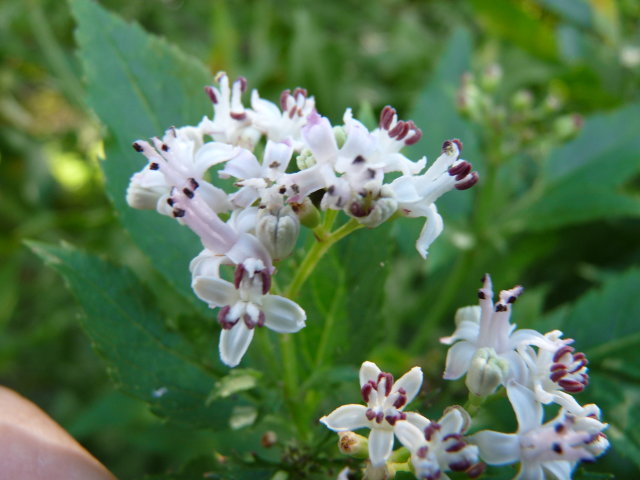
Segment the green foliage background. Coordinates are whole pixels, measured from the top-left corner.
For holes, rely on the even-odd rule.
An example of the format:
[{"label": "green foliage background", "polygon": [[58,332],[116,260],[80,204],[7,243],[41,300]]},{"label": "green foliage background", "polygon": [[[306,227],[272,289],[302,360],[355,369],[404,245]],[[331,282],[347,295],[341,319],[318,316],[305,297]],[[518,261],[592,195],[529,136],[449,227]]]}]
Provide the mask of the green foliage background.
[{"label": "green foliage background", "polygon": [[[167,220],[126,208],[123,195],[129,175],[140,167],[129,146],[132,139],[159,134],[168,126],[195,122],[211,110],[202,88],[219,69],[247,77],[265,98],[275,99],[281,89],[303,85],[317,97],[319,111],[337,121],[348,105],[365,115],[390,103],[424,130],[426,136],[411,153],[434,158],[443,139],[457,136],[465,142],[464,156],[493,184],[481,183],[470,193],[446,197],[438,205],[447,226],[425,262],[419,261],[413,246],[420,225],[405,219],[379,230],[358,232],[324,260],[300,300],[309,313],[335,322],[336,331],[353,339],[348,350],[333,337],[316,349],[320,326],[311,322],[297,342],[308,347],[300,369],[317,372],[308,379],[310,410],[324,413],[354,399],[356,367],[367,357],[397,374],[418,363],[424,367],[427,387],[419,401],[426,414],[438,417],[446,402],[463,402],[463,386],[445,388],[440,378],[445,352],[436,339],[451,330],[455,308],[474,303],[479,276],[489,270],[498,289],[521,283],[528,289],[514,311],[518,326],[562,329],[592,361],[592,385],[581,401],[597,401],[604,411],[614,449],[588,471],[614,472],[618,478],[635,478],[640,451],[638,428],[640,388],[638,273],[640,226],[640,98],[640,65],[624,60],[631,48],[640,48],[640,5],[632,0],[407,1],[337,2],[251,1],[240,2],[102,1],[106,8],[179,46],[188,56],[82,0],[67,4],[52,0],[4,1],[0,6],[1,89],[0,108],[0,305],[0,379],[44,408],[121,478],[168,477],[197,455],[209,456],[185,472],[219,468],[209,454],[222,448],[225,398],[207,398],[226,372],[216,359],[217,328],[212,318],[200,322],[203,308],[190,293],[185,263],[198,248],[196,240]],[[513,128],[467,119],[455,107],[463,72],[478,72],[498,61],[505,72],[495,100],[507,104],[523,88],[540,100],[550,91],[563,100],[563,111],[582,114],[585,124],[575,138],[506,154],[504,146],[531,127],[526,122]],[[259,412],[262,424],[237,436],[235,442],[260,452],[252,477],[268,478],[268,462],[282,459],[280,452],[259,447],[260,433],[267,428],[288,434],[267,412]],[[163,385],[182,392],[181,400],[154,398],[153,391]],[[336,386],[333,399],[313,398],[318,381]],[[235,408],[251,402],[251,381],[232,398]],[[115,388],[81,328],[81,323],[121,391]],[[135,371],[146,365],[156,369],[144,385]],[[129,326],[126,335],[113,335],[110,320]],[[62,273],[79,303],[64,289],[54,269]],[[349,253],[365,249],[373,261],[366,263]],[[306,463],[288,449],[291,469]],[[63,241],[118,264],[59,245]],[[246,370],[240,377],[275,382]],[[330,291],[336,277],[344,281],[344,290]],[[25,238],[47,265],[23,246]],[[109,159],[98,168],[101,149]],[[332,365],[327,351],[341,360]],[[535,132],[551,137],[542,125]],[[253,365],[263,360],[253,352]],[[501,419],[508,432],[511,419]],[[130,291],[145,292],[131,299]]]}]

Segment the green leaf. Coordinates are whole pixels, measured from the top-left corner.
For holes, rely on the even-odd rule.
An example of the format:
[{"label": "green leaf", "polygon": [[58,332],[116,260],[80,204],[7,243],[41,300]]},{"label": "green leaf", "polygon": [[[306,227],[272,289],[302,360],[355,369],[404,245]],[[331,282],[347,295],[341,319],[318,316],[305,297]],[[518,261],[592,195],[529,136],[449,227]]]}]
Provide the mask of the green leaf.
[{"label": "green leaf", "polygon": [[83,326],[93,343],[96,350],[103,358],[113,379],[122,390],[145,401],[157,415],[190,425],[218,429],[228,427],[228,418],[232,405],[237,405],[237,401],[224,400],[208,405],[206,401],[213,386],[217,379],[213,372],[206,370],[193,358],[191,349],[180,336],[166,329],[161,314],[142,301],[151,297],[129,269],[112,265],[98,258],[66,246],[57,247],[36,242],[29,242],[29,247],[61,275],[82,306],[86,315],[83,321]]},{"label": "green leaf", "polygon": [[127,23],[104,9],[93,0],[71,0],[71,10],[77,22],[76,38],[87,88],[88,102],[106,127],[109,137],[106,146],[107,159],[102,165],[106,180],[106,189],[120,219],[134,240],[149,257],[154,267],[165,276],[169,283],[188,298],[197,302],[190,289],[189,262],[201,248],[198,238],[186,228],[180,228],[173,219],[160,216],[154,212],[134,210],[126,205],[125,194],[130,176],[146,163],[131,147],[132,141],[162,135],[166,128],[197,123],[212,107],[201,90],[211,77],[202,64],[184,54],[163,40],[146,33],[137,25]]},{"label": "green leaf", "polygon": [[634,104],[612,113],[596,115],[587,119],[580,136],[551,153],[545,170],[546,186],[519,203],[507,216],[507,225],[512,230],[541,231],[591,221],[619,217],[640,217],[640,198],[625,193],[622,185],[640,171],[640,138],[637,134],[636,124],[640,114],[640,104]]}]

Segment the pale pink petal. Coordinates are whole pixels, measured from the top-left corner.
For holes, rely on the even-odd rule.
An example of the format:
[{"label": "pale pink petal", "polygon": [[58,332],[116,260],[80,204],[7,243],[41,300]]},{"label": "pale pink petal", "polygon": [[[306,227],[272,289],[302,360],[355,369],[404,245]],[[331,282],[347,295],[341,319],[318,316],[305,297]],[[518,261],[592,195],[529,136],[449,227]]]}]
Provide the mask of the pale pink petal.
[{"label": "pale pink petal", "polygon": [[426,443],[424,432],[409,422],[405,421],[396,422],[394,429],[394,433],[398,439],[409,451],[414,452],[419,448]]},{"label": "pale pink petal", "polygon": [[290,161],[293,151],[293,147],[288,142],[276,142],[269,140],[267,143],[265,150],[263,164],[264,162],[264,168],[270,170],[269,178],[275,180],[278,176],[280,174],[285,172]]},{"label": "pale pink petal", "polygon": [[519,427],[518,430],[519,433],[525,433],[538,427],[542,424],[543,414],[542,405],[536,400],[533,392],[529,389],[511,380],[506,386],[508,397],[516,415]]},{"label": "pale pink petal", "polygon": [[367,406],[354,404],[350,404],[339,407],[328,415],[321,418],[320,421],[322,423],[330,429],[337,432],[354,430],[368,426],[369,422],[366,417]]},{"label": "pale pink petal", "polygon": [[230,367],[234,367],[238,365],[246,352],[250,344],[254,334],[255,329],[248,329],[243,321],[238,321],[230,330],[223,329],[220,337],[219,348],[221,360]]},{"label": "pale pink petal", "polygon": [[219,172],[220,177],[225,178],[232,176],[239,179],[258,178],[262,178],[262,167],[254,155],[249,151],[242,148],[237,155],[226,163],[224,169]]},{"label": "pale pink petal", "polygon": [[455,380],[463,376],[467,372],[472,358],[477,349],[475,345],[466,341],[461,341],[456,343],[448,350],[443,378],[449,380]]},{"label": "pale pink petal", "polygon": [[514,463],[520,459],[520,448],[518,435],[512,434],[508,434],[487,430],[485,430],[468,437],[468,440],[479,447],[480,452],[480,456],[484,462],[493,465],[502,465]]},{"label": "pale pink petal", "polygon": [[211,307],[219,307],[234,304],[238,299],[238,294],[233,284],[219,278],[206,276],[197,276],[192,283],[192,287],[197,296]]},{"label": "pale pink petal", "polygon": [[392,451],[394,439],[394,435],[392,430],[372,429],[368,439],[369,445],[369,455],[371,463],[375,467],[379,467],[385,464],[389,457]]},{"label": "pale pink petal", "polygon": [[318,163],[329,163],[333,165],[337,158],[338,150],[334,133],[330,123],[328,119],[319,115],[314,112],[308,116],[307,124],[302,129],[302,135],[312,153]]},{"label": "pale pink petal", "polygon": [[296,332],[305,326],[306,315],[303,309],[295,302],[287,298],[275,295],[268,295],[263,298],[262,305],[265,316],[265,326],[279,333],[291,333]]},{"label": "pale pink petal", "polygon": [[370,381],[377,382],[379,374],[382,373],[375,363],[368,361],[364,361],[360,369],[359,378],[361,387]]}]

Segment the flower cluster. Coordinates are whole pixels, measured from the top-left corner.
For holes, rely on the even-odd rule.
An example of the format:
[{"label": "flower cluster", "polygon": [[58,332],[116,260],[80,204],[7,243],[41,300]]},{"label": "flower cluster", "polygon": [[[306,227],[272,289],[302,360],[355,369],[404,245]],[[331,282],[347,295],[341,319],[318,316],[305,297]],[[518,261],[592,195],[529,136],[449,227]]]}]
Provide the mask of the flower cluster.
[{"label": "flower cluster", "polygon": [[[562,339],[562,332],[555,330],[543,335],[536,331],[524,329],[518,330],[510,321],[511,307],[523,290],[520,286],[500,292],[499,301],[494,305],[491,278],[485,274],[482,287],[478,292],[480,306],[465,307],[457,311],[456,320],[457,328],[452,336],[440,339],[442,343],[452,345],[447,356],[444,378],[454,380],[466,374],[466,384],[473,396],[482,397],[492,394],[499,385],[504,385],[520,426],[515,434],[507,434],[491,431],[482,431],[472,436],[471,441],[479,447],[481,457],[486,463],[499,465],[520,462],[520,472],[517,478],[524,480],[545,478],[545,471],[559,480],[570,479],[572,471],[579,461],[591,461],[608,448],[608,440],[602,432],[608,426],[600,421],[600,410],[593,404],[581,406],[572,395],[582,391],[588,385],[587,360],[584,354],[576,351],[571,345],[573,339]],[[556,418],[543,424],[543,404],[558,404],[561,408]]]},{"label": "flower cluster", "polygon": [[[232,82],[224,72],[216,77],[217,86],[208,86],[205,90],[213,104],[213,118],[204,117],[198,125],[168,129],[162,138],[135,141],[132,147],[146,157],[148,165],[132,176],[127,192],[127,201],[133,208],[157,210],[160,214],[172,216],[199,236],[205,249],[191,262],[192,286],[197,296],[214,308],[219,308],[218,319],[221,327],[220,354],[222,361],[231,367],[238,364],[248,348],[256,327],[265,326],[278,332],[296,332],[305,326],[306,314],[293,300],[269,293],[277,262],[290,255],[296,245],[301,225],[313,228],[318,224],[319,210],[341,210],[359,226],[374,227],[395,216],[425,217],[427,221],[416,243],[419,253],[425,258],[429,246],[443,229],[443,221],[434,204],[439,196],[452,189],[464,190],[473,186],[479,178],[469,162],[459,159],[463,144],[457,140],[446,141],[437,160],[425,171],[426,157],[414,162],[400,152],[404,146],[415,144],[423,134],[413,122],[399,120],[395,110],[388,106],[382,110],[378,127],[371,132],[347,110],[342,125],[334,126],[316,111],[314,99],[303,89],[283,91],[278,105],[261,98],[255,89],[250,96],[251,107],[245,107],[242,97],[247,88],[247,80],[240,78]],[[216,185],[215,176],[234,179],[234,192],[228,192]],[[225,270],[233,270],[233,282],[224,278]]]}]

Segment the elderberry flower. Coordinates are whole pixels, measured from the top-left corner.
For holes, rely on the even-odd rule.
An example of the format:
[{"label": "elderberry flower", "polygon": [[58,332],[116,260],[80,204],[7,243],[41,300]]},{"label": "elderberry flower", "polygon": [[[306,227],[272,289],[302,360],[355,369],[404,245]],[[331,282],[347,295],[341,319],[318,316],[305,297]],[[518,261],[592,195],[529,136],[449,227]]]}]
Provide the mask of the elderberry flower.
[{"label": "elderberry flower", "polygon": [[527,363],[530,373],[530,378],[527,384],[534,392],[537,400],[543,404],[556,403],[573,413],[579,413],[582,409],[572,395],[583,391],[588,383],[587,365],[588,361],[584,353],[576,352],[570,345],[575,340],[571,339],[562,339],[562,332],[555,330],[544,335],[544,342],[540,343],[537,353],[532,347],[522,348],[520,352]]},{"label": "elderberry flower", "polygon": [[[520,346],[537,343],[545,338],[538,332],[527,329],[515,330],[515,326],[509,322],[511,306],[524,289],[520,286],[500,292],[499,301],[494,305],[492,300],[493,294],[490,276],[486,274],[483,279],[483,287],[478,292],[480,306],[461,308],[456,315],[457,328],[452,336],[441,338],[441,343],[452,345],[447,354],[444,378],[450,380],[458,379],[464,375],[475,376],[466,383],[475,395],[485,395],[492,392],[494,388],[512,378],[523,382],[527,374],[525,362],[516,349]],[[491,371],[491,375],[487,375],[487,364],[492,362],[494,367]],[[498,375],[503,372],[500,379],[493,378],[492,375]],[[480,358],[488,359],[488,361],[476,361]]]},{"label": "elderberry flower", "polygon": [[269,294],[271,282],[271,272],[261,259],[249,258],[236,266],[233,284],[214,275],[200,275],[193,279],[192,287],[199,298],[208,303],[211,308],[221,307],[218,314],[218,321],[222,328],[219,345],[221,360],[230,367],[238,365],[246,352],[255,332],[255,328],[265,326],[279,333],[295,333],[305,326],[306,314],[296,303],[289,299],[276,295]]},{"label": "elderberry flower", "polygon": [[561,409],[556,418],[543,424],[543,414],[542,405],[536,400],[532,391],[513,381],[507,385],[507,392],[518,421],[518,431],[512,435],[488,430],[479,432],[469,437],[470,441],[478,446],[481,458],[490,465],[503,465],[520,462],[520,469],[516,480],[541,480],[549,475],[558,480],[569,480],[576,465],[581,461],[592,461],[608,448],[608,441],[602,431],[608,426],[599,420],[599,411],[595,405],[585,406],[587,414],[575,415]]},{"label": "elderberry flower", "polygon": [[416,243],[416,247],[419,253],[425,258],[429,247],[443,230],[443,221],[437,210],[434,202],[445,193],[453,189],[465,190],[470,188],[478,182],[478,173],[472,170],[472,166],[469,162],[459,159],[462,148],[462,144],[458,139],[445,141],[442,147],[442,153],[430,167],[422,175],[404,175],[394,180],[390,185],[397,201],[399,211],[409,217],[423,217],[427,220]]},{"label": "elderberry flower", "polygon": [[420,424],[426,421],[420,415],[409,412],[403,412],[404,407],[413,400],[421,387],[423,375],[420,367],[414,367],[394,383],[393,375],[381,371],[374,363],[366,361],[362,365],[359,373],[362,397],[368,406],[353,404],[343,405],[319,420],[330,429],[337,432],[344,432],[366,427],[370,428],[371,432],[368,439],[369,457],[373,467],[379,467],[385,464],[392,452],[395,428],[404,421]]},{"label": "elderberry flower", "polygon": [[463,436],[470,425],[470,418],[467,412],[460,407],[455,406],[447,409],[441,419],[436,422],[427,421],[424,425],[417,426],[409,422],[399,422],[395,431],[396,435],[400,441],[411,453],[411,459],[417,478],[423,480],[450,480],[445,472],[450,471],[466,472],[469,477],[474,478],[481,474],[484,470],[484,465],[478,462],[478,447],[467,442]]}]

